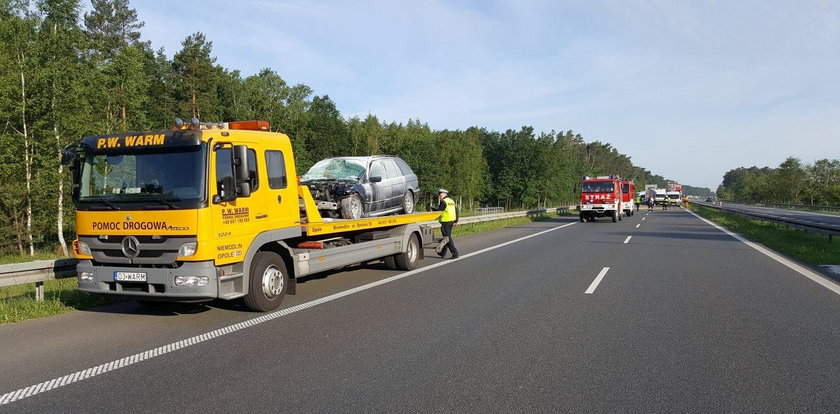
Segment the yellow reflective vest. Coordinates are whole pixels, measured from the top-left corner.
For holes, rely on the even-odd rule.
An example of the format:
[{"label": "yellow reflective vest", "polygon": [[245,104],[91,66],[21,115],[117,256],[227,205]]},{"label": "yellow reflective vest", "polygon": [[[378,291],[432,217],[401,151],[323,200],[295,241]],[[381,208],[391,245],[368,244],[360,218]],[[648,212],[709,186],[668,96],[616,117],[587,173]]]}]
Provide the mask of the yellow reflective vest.
[{"label": "yellow reflective vest", "polygon": [[456,220],[457,218],[456,205],[455,201],[448,197],[447,197],[442,200],[446,203],[446,207],[443,212],[439,219],[440,222],[451,222]]}]

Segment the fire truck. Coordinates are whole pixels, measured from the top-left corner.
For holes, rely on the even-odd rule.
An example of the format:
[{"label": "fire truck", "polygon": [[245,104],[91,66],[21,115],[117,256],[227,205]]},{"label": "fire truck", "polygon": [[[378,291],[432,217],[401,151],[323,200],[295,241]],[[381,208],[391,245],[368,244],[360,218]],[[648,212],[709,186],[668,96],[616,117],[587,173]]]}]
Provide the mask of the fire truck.
[{"label": "fire truck", "polygon": [[634,195],[636,194],[635,190],[635,186],[634,182],[630,180],[625,179],[621,181],[621,190],[622,204],[621,208],[626,216],[633,216],[635,211],[635,204]]},{"label": "fire truck", "polygon": [[621,178],[615,175],[592,177],[584,176],[580,184],[580,203],[578,207],[581,222],[594,222],[597,217],[610,217],[614,223],[621,220],[623,207],[622,198],[622,182]]},{"label": "fire truck", "polygon": [[295,294],[296,278],[357,263],[381,260],[391,269],[412,270],[423,257],[423,245],[432,241],[433,231],[429,223],[441,213],[437,212],[342,220],[321,217],[308,187],[299,185],[289,136],[271,131],[267,121],[248,121],[211,124],[193,118],[188,125],[178,119],[172,130],[133,132],[85,137],[64,150],[62,161],[71,165],[77,236],[73,243],[79,289],[94,294],[128,297],[145,301],[198,301],[242,298],[250,309],[263,312],[278,308],[285,294]]}]

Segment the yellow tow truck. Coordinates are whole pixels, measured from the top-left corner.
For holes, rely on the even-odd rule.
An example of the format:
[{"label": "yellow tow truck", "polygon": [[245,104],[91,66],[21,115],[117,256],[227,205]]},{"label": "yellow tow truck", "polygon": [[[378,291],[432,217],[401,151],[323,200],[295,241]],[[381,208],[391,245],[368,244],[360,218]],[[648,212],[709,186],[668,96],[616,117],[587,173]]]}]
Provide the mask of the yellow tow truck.
[{"label": "yellow tow truck", "polygon": [[71,165],[77,237],[72,246],[77,259],[78,288],[89,293],[130,297],[142,300],[187,301],[242,298],[250,309],[264,312],[278,308],[285,294],[294,294],[296,278],[353,264],[381,260],[391,269],[412,270],[423,257],[423,245],[431,241],[433,229],[427,223],[436,219],[440,212],[421,213],[349,220],[322,218],[308,188],[298,184],[291,143],[287,135],[271,132],[267,121],[246,121],[212,124],[193,119],[188,125],[179,120],[171,130],[89,136],[64,149],[63,162]]}]

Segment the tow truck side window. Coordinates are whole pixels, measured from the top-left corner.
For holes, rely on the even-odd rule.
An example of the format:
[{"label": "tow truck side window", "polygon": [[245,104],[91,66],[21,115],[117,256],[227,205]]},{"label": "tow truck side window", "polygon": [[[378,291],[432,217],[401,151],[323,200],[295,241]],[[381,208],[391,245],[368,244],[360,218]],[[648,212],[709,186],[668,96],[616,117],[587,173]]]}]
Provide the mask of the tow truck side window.
[{"label": "tow truck side window", "polygon": [[232,148],[221,148],[216,151],[216,176],[217,192],[219,195],[224,196],[231,191],[235,191],[235,189],[228,189],[224,187],[225,178],[227,178],[231,181],[233,180],[232,159]]},{"label": "tow truck side window", "polygon": [[251,187],[251,191],[254,192],[259,188],[259,183],[257,169],[257,162],[256,153],[254,149],[249,149],[247,153],[248,162],[249,170],[249,179]]},{"label": "tow truck side window", "polygon": [[265,152],[266,161],[266,165],[269,183],[269,187],[272,189],[281,189],[287,187],[287,178],[285,168],[285,164],[282,152],[274,150],[270,150]]},{"label": "tow truck side window", "polygon": [[[232,153],[232,148],[221,148],[216,151],[216,173],[217,193],[221,195],[226,189],[223,188],[223,178],[228,177],[233,178]],[[258,188],[259,184],[258,178],[256,152],[250,148],[247,153],[249,172],[249,180],[251,187],[251,193],[255,192]],[[230,191],[234,191],[232,188]]]}]

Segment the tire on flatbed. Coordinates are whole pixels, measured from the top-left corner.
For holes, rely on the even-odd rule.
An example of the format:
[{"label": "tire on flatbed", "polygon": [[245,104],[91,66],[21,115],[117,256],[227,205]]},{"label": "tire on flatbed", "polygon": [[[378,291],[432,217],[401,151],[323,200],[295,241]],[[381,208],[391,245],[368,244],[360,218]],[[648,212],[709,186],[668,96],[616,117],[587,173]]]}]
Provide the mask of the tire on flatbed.
[{"label": "tire on flatbed", "polygon": [[347,219],[361,219],[364,215],[364,211],[362,201],[359,195],[353,194],[345,198],[340,201],[340,213],[342,218]]},{"label": "tire on flatbed", "polygon": [[289,285],[289,278],[283,258],[275,252],[261,251],[255,254],[250,270],[249,289],[244,298],[245,304],[251,310],[263,312],[270,311],[278,308],[282,302]]},{"label": "tire on flatbed", "polygon": [[415,203],[413,194],[410,190],[405,192],[403,203],[403,214],[410,214],[414,212],[415,208]]}]

